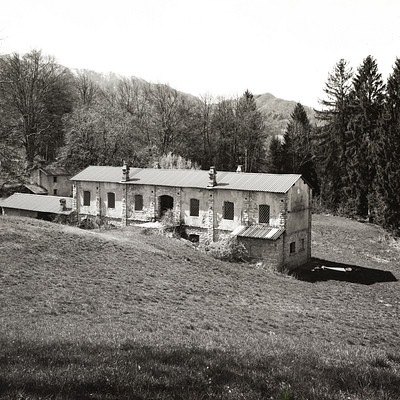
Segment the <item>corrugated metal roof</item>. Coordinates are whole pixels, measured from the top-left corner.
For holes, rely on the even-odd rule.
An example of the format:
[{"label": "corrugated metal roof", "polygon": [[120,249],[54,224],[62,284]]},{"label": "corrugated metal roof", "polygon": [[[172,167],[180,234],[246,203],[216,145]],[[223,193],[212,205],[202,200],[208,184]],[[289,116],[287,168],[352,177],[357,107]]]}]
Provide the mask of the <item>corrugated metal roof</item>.
[{"label": "corrugated metal roof", "polygon": [[[301,175],[297,174],[276,174],[254,173],[241,173],[221,171],[217,172],[217,184],[215,188],[220,189],[224,189],[254,191],[261,191],[277,193],[285,193],[300,179]],[[157,185],[162,186],[199,188],[206,189],[209,181],[208,171],[200,170],[155,169],[149,169],[131,168],[129,184]],[[122,177],[122,167],[90,166],[70,179],[76,181],[111,182],[120,182]]]},{"label": "corrugated metal roof", "polygon": [[261,225],[253,225],[245,228],[241,231],[236,234],[240,237],[245,237],[265,239],[276,240],[284,233],[285,229],[281,228],[272,227]]},{"label": "corrugated metal roof", "polygon": [[71,178],[71,180],[78,181],[84,181],[105,182],[120,182],[122,177],[122,167],[102,166],[90,166]]},{"label": "corrugated metal roof", "polygon": [[217,184],[218,188],[232,189],[239,190],[261,191],[279,193],[286,193],[302,176],[298,174],[277,174],[255,173],[246,173],[222,172],[217,176]]},{"label": "corrugated metal roof", "polygon": [[[0,201],[0,206],[6,208],[25,210],[49,213],[60,214],[67,214],[71,213],[73,199],[68,197],[50,196],[30,194],[18,193],[14,193],[13,195],[4,200]],[[65,199],[67,211],[60,212],[60,199]]]}]

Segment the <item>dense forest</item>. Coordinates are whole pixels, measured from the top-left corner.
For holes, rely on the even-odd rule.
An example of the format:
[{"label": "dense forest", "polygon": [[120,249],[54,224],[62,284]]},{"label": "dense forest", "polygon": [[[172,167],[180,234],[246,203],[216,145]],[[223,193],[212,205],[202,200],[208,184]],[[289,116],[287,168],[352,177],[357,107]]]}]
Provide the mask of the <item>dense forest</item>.
[{"label": "dense forest", "polygon": [[324,89],[326,95],[314,119],[302,104],[296,103],[281,136],[276,130],[276,115],[264,112],[257,104],[257,97],[248,91],[236,98],[195,97],[178,91],[165,84],[149,83],[137,78],[128,78],[111,75],[106,79],[91,71],[72,71],[56,63],[53,57],[43,55],[39,50],[22,55],[14,54],[0,56],[0,186],[10,182],[23,181],[36,163],[54,163],[68,168],[73,174],[89,165],[121,165],[123,160],[136,167],[187,168],[209,168],[212,164],[219,170],[235,170],[240,163],[245,172],[301,173],[314,189],[315,202],[318,206],[335,213],[362,218],[378,223],[395,233],[400,234],[400,75],[400,60],[396,60],[392,73],[385,84],[379,71],[376,60],[370,56],[364,59],[357,71],[353,72],[345,60],[340,60],[329,75]]}]

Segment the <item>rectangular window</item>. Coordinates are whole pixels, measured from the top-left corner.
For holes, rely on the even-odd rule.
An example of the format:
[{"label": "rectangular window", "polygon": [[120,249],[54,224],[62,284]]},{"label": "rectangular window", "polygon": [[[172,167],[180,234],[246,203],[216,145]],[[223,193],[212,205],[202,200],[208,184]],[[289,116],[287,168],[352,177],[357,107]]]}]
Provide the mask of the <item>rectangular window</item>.
[{"label": "rectangular window", "polygon": [[269,224],[270,214],[270,206],[268,205],[262,204],[264,205],[259,205],[259,223],[264,223]]},{"label": "rectangular window", "polygon": [[57,183],[57,178],[55,175],[53,178],[53,183]]},{"label": "rectangular window", "polygon": [[115,208],[115,193],[111,192],[108,192],[107,195],[107,204],[108,208]]},{"label": "rectangular window", "polygon": [[301,240],[301,245],[300,250],[303,250],[301,251],[305,250],[305,240],[303,237]]},{"label": "rectangular window", "polygon": [[54,189],[53,191],[53,195],[56,196],[57,196],[57,189]]},{"label": "rectangular window", "polygon": [[199,200],[197,199],[190,199],[190,216],[199,216]]},{"label": "rectangular window", "polygon": [[83,205],[86,206],[90,206],[90,199],[91,195],[90,191],[84,191],[83,194]]},{"label": "rectangular window", "polygon": [[224,219],[233,220],[234,218],[234,204],[233,202],[225,201],[224,204],[223,213],[223,217]]},{"label": "rectangular window", "polygon": [[291,242],[290,245],[290,253],[292,254],[296,252],[296,244],[295,242]]},{"label": "rectangular window", "polygon": [[141,195],[135,195],[135,211],[142,211],[143,209],[143,196]]}]

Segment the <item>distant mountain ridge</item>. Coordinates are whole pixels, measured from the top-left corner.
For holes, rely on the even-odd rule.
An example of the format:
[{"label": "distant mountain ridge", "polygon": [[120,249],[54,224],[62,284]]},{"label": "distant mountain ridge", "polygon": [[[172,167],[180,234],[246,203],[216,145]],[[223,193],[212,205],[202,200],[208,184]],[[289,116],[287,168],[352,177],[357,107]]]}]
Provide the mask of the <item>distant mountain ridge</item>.
[{"label": "distant mountain ridge", "polygon": [[[256,94],[254,96],[258,109],[263,115],[268,134],[271,135],[278,135],[282,136],[285,132],[286,127],[290,119],[290,117],[297,103],[296,101],[286,100],[275,97],[272,93]],[[141,78],[135,77],[133,76],[129,78],[112,72],[106,73],[101,73],[90,70],[77,70],[73,70],[74,74],[85,71],[93,81],[97,83],[100,87],[104,88],[108,86],[116,86],[121,79],[131,79],[145,84],[156,85],[156,83],[150,83]],[[315,124],[316,122],[314,109],[302,104],[308,116],[310,123]],[[185,93],[178,90],[177,91],[193,101],[199,100],[199,98],[189,93]]]},{"label": "distant mountain ridge", "polygon": [[[270,134],[277,135],[283,135],[292,113],[297,103],[298,102],[278,98],[269,93],[264,93],[266,94],[254,95],[255,100],[258,108],[263,115]],[[311,108],[302,104],[308,116],[310,123],[315,124],[316,122],[315,115],[315,111]]]}]

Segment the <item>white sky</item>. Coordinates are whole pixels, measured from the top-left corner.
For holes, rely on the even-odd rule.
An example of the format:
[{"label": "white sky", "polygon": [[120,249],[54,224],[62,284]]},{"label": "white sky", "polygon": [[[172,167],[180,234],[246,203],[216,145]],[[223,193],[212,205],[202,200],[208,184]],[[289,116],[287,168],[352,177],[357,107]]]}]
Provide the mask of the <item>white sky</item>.
[{"label": "white sky", "polygon": [[380,72],[385,80],[392,69],[396,57],[400,57],[400,2],[396,0],[108,0],[1,0],[0,5],[0,53],[18,52],[22,54],[33,49],[40,49],[45,54],[54,56],[59,63],[70,68],[82,68],[139,77],[152,82],[168,83],[176,89],[196,95],[232,96],[240,95],[248,88],[253,94],[270,93],[284,99],[298,101],[305,105],[318,107],[318,99],[324,98],[323,88],[328,76],[339,59],[345,58],[355,70],[369,54],[377,60]]}]

